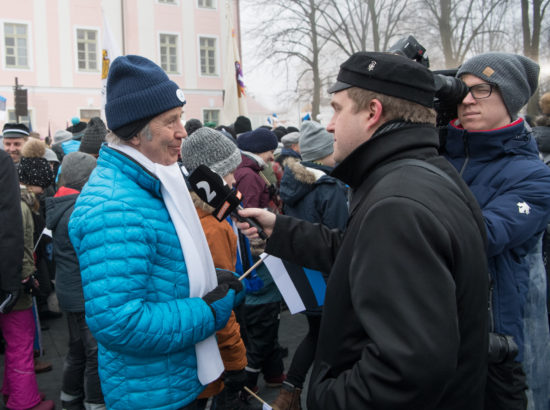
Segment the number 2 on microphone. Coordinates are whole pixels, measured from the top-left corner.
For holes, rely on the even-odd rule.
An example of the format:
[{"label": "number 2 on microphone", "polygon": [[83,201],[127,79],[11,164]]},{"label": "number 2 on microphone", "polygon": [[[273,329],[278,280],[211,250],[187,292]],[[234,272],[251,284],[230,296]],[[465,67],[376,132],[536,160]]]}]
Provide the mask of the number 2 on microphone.
[{"label": "number 2 on microphone", "polygon": [[201,181],[196,184],[197,188],[203,189],[205,192],[207,200],[207,203],[211,203],[211,201],[215,198],[216,194],[216,192],[215,191],[211,191],[210,186],[207,181]]}]

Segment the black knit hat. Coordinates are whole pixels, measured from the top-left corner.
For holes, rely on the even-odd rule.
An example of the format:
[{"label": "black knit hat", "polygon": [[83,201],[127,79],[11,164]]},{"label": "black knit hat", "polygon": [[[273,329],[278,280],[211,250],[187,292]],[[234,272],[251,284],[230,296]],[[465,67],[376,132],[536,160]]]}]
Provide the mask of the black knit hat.
[{"label": "black knit hat", "polygon": [[335,84],[327,90],[331,94],[352,87],[357,87],[390,96],[404,99],[432,108],[435,91],[433,75],[430,70],[417,62],[400,55],[380,52],[357,52],[350,57],[342,64]]},{"label": "black knit hat", "polygon": [[250,131],[252,131],[252,128],[250,119],[245,116],[238,116],[234,124],[234,128],[236,135]]},{"label": "black knit hat", "polygon": [[27,126],[23,124],[17,123],[6,123],[3,128],[2,133],[3,138],[24,138],[29,136],[29,130]]},{"label": "black knit hat", "polygon": [[78,117],[74,117],[72,121],[73,125],[67,128],[66,130],[72,133],[72,138],[76,140],[80,140],[84,134],[84,132],[87,126],[87,123],[83,122],[78,119]]},{"label": "black knit hat", "polygon": [[99,151],[107,133],[106,127],[103,121],[98,117],[93,117],[89,122],[82,137],[80,146],[79,151],[90,154],[95,155],[99,154]]},{"label": "black knit hat", "polygon": [[185,126],[184,126],[189,137],[194,131],[198,129],[203,127],[203,126],[202,122],[198,119],[193,118],[186,121]]},{"label": "black knit hat", "polygon": [[260,127],[253,131],[244,133],[237,138],[237,144],[239,149],[254,153],[261,153],[277,149],[278,141],[276,135],[271,131]]},{"label": "black knit hat", "polygon": [[21,183],[28,185],[39,186],[45,188],[52,184],[54,180],[54,174],[46,158],[43,158],[46,148],[45,144],[40,140],[31,137],[24,145],[21,151],[21,159],[18,169],[19,179]]}]

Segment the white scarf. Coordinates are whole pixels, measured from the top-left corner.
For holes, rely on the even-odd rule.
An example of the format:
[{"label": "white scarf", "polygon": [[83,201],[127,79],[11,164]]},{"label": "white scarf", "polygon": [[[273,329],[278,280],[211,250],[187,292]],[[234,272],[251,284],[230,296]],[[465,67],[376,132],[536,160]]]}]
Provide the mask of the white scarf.
[{"label": "white scarf", "polygon": [[[132,158],[148,170],[160,180],[162,197],[177,233],[187,268],[189,280],[190,297],[202,297],[218,285],[215,269],[209,248],[199,219],[181,171],[176,163],[166,166],[151,161],[135,148],[125,144],[109,144],[109,147],[124,153]],[[224,369],[215,334],[195,344],[198,377],[201,384],[206,385],[219,377]]]}]

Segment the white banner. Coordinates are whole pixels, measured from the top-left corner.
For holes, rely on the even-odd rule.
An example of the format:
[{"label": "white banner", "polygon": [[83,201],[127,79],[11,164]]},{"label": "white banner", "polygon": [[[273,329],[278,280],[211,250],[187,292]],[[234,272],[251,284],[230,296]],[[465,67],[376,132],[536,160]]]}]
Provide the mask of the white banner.
[{"label": "white banner", "polygon": [[102,91],[101,89],[103,110],[105,106],[106,102],[106,92],[107,78],[110,65],[113,60],[117,57],[121,55],[120,49],[115,42],[107,20],[104,12],[102,9],[103,23],[102,50],[102,69],[101,73],[102,83]]}]

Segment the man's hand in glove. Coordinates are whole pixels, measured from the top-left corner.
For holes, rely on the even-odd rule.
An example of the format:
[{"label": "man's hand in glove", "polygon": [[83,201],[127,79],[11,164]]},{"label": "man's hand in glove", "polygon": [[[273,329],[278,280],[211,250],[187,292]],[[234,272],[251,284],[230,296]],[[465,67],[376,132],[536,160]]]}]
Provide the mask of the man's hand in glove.
[{"label": "man's hand in glove", "polygon": [[215,321],[215,330],[217,331],[224,328],[231,314],[235,301],[235,291],[229,288],[228,284],[224,283],[219,285],[211,291],[202,297],[202,298],[210,307],[213,313]]}]

